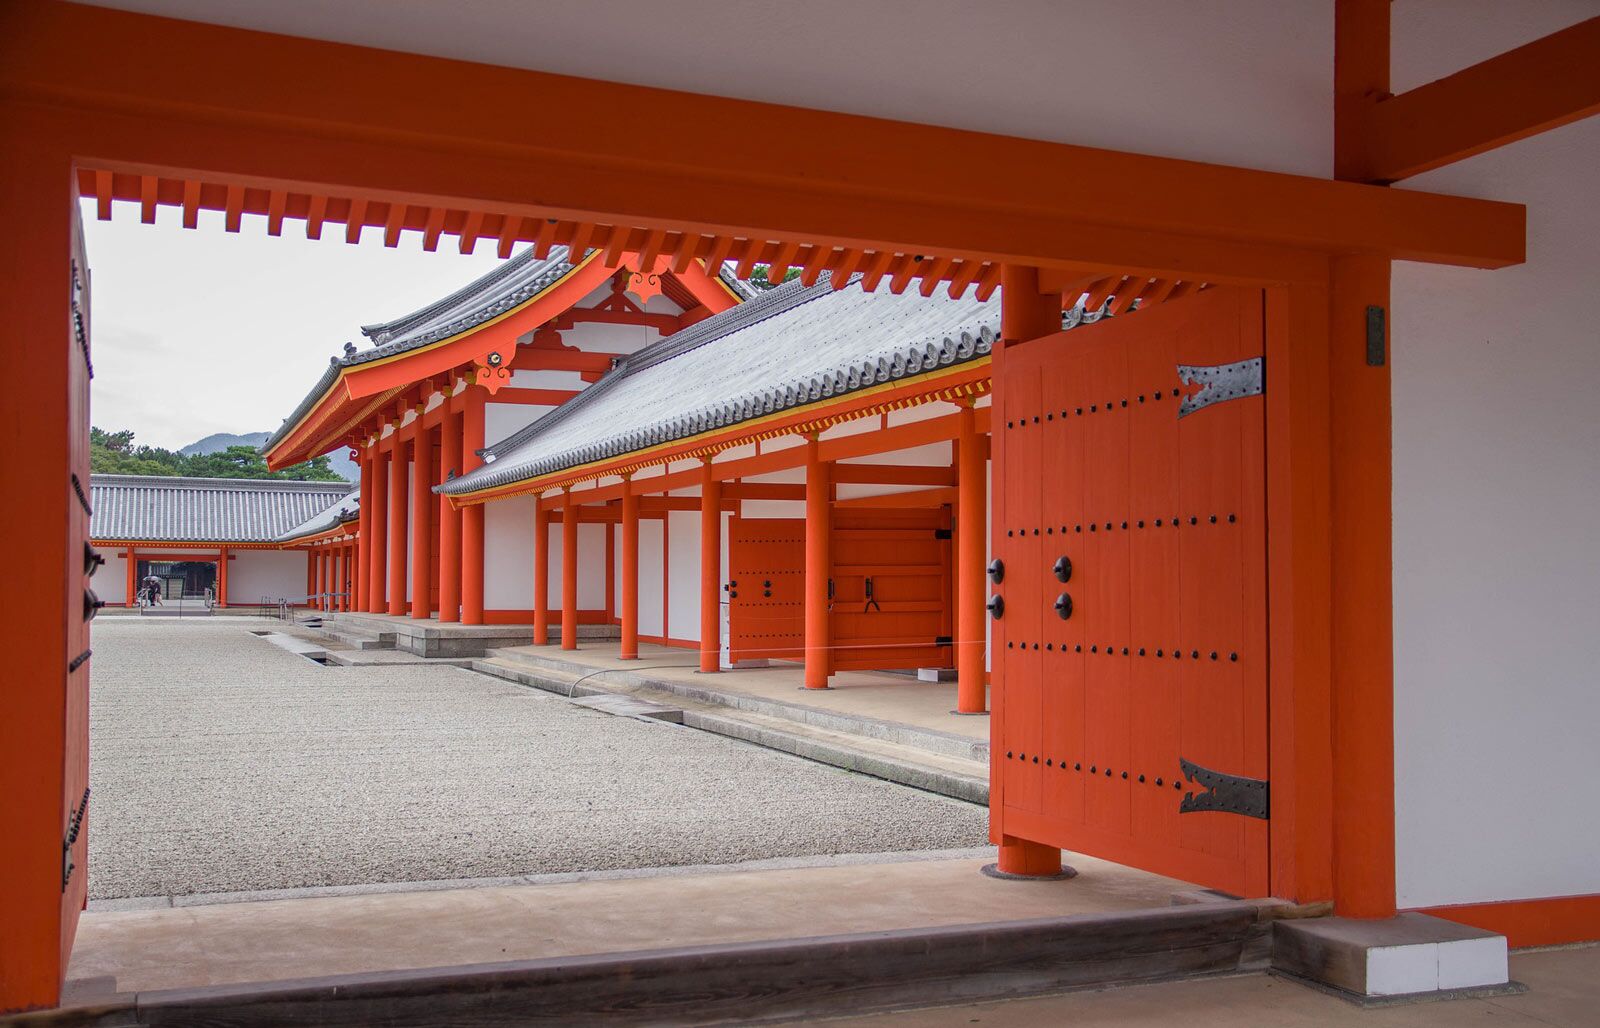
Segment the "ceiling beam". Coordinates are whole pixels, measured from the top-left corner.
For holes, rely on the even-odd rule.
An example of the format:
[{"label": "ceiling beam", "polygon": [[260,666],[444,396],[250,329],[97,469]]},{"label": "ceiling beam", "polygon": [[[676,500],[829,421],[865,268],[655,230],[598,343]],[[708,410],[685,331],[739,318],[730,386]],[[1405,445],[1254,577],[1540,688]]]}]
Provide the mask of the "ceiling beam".
[{"label": "ceiling beam", "polygon": [[[490,66],[52,2],[14,6],[6,14],[7,59],[0,63],[0,95],[34,108],[28,127],[69,145],[82,163],[132,175],[201,171],[211,179],[263,190],[289,188],[391,203],[582,220],[745,239],[778,239],[846,248],[1058,267],[1114,267],[1153,277],[1275,281],[1317,277],[1327,253],[1365,253],[1467,266],[1500,267],[1524,259],[1525,212],[1520,205],[1435,195]],[[708,147],[703,134],[677,131],[682,124],[740,125]],[[608,129],[616,110],[649,111],[621,133]],[[528,102],[538,102],[540,118],[527,119]]]},{"label": "ceiling beam", "polygon": [[1362,179],[1373,182],[1393,182],[1435,169],[1600,112],[1600,17],[1595,17],[1407,92],[1375,101],[1364,111]]}]

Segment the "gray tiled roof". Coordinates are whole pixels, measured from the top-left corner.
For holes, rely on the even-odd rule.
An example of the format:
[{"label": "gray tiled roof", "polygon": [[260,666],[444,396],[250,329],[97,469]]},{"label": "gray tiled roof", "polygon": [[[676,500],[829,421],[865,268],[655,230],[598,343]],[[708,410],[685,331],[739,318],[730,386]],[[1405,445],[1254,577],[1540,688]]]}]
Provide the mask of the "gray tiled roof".
[{"label": "gray tiled roof", "polygon": [[901,295],[863,292],[858,280],[836,292],[826,277],[810,288],[790,282],[627,357],[603,379],[544,418],[484,451],[493,461],[436,489],[453,494],[503,486],[588,462],[616,456],[816,401],[988,355],[999,326],[1000,300],[978,301],[971,293],[952,301],[941,291],[926,299],[913,289]]},{"label": "gray tiled roof", "polygon": [[276,537],[275,542],[286,543],[321,534],[342,524],[359,518],[360,508],[360,487],[352,490],[309,518]]},{"label": "gray tiled roof", "polygon": [[[528,246],[489,272],[456,291],[401,318],[389,322],[363,326],[361,332],[375,343],[369,348],[334,357],[316,385],[262,447],[265,452],[278,444],[294,424],[312,409],[344,369],[419,348],[446,339],[486,322],[525,302],[563,278],[575,267],[567,261],[567,247],[555,246],[546,260],[535,260],[533,246]],[[747,298],[761,291],[735,279],[724,265],[720,277],[740,298]]]},{"label": "gray tiled roof", "polygon": [[91,479],[91,538],[98,540],[127,540],[229,542],[273,542],[284,532],[309,519],[352,490],[348,482],[307,482],[283,480],[219,479],[92,474]]}]

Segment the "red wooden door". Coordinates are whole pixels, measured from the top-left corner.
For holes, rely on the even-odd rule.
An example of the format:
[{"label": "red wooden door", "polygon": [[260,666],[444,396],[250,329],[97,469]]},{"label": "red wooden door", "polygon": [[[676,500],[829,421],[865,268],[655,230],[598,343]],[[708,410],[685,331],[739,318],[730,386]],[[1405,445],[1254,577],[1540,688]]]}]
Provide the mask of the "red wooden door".
[{"label": "red wooden door", "polygon": [[834,587],[830,625],[834,670],[894,669],[951,666],[950,584],[950,512],[944,507],[929,510],[835,509],[831,545]]},{"label": "red wooden door", "polygon": [[725,587],[728,594],[730,659],[735,661],[766,658],[794,661],[804,660],[804,570],[805,522],[800,519],[748,519],[736,517],[729,520],[729,567]]},{"label": "red wooden door", "polygon": [[994,632],[998,674],[994,686],[994,823],[998,834],[1061,846],[1244,896],[1267,892],[1267,770],[1263,342],[1262,296],[1258,291],[1215,289],[1185,299],[1004,349],[995,376],[995,552],[1005,567],[994,592],[1005,603]]},{"label": "red wooden door", "polygon": [[65,734],[62,805],[61,968],[66,968],[79,918],[87,898],[87,809],[90,793],[88,777],[88,696],[90,649],[90,621],[100,604],[91,582],[99,562],[90,543],[89,458],[90,395],[89,274],[80,227],[75,236],[72,283],[72,320],[68,327],[71,350],[69,380],[70,481],[74,494],[68,528],[68,596],[82,595],[82,605],[73,604],[67,612],[67,652],[62,656],[68,670],[63,719]]}]

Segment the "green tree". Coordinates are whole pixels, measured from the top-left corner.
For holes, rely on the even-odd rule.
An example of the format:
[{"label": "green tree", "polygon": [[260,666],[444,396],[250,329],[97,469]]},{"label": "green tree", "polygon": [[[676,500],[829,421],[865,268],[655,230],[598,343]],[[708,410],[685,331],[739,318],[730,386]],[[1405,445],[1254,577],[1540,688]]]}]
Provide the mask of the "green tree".
[{"label": "green tree", "polygon": [[187,455],[160,448],[134,445],[134,433],[129,430],[109,432],[91,427],[91,471],[96,473],[238,479],[267,479],[313,481],[345,481],[331,470],[329,458],[324,455],[276,472],[268,470],[264,455],[254,447],[237,445],[215,453]]},{"label": "green tree", "polygon": [[764,264],[756,264],[748,281],[757,287],[763,289],[769,289],[799,277],[801,273],[801,269],[794,267],[788,268],[781,283],[773,283],[768,280],[769,265]]}]

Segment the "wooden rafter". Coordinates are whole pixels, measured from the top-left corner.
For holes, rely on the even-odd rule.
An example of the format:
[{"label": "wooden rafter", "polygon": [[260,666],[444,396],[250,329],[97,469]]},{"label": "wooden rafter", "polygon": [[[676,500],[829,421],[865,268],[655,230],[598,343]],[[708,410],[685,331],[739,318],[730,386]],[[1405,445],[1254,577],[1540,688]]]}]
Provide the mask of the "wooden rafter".
[{"label": "wooden rafter", "polygon": [[1370,98],[1357,122],[1361,156],[1360,179],[1372,182],[1393,182],[1425,172],[1600,112],[1600,17],[1595,17],[1396,96]]}]

